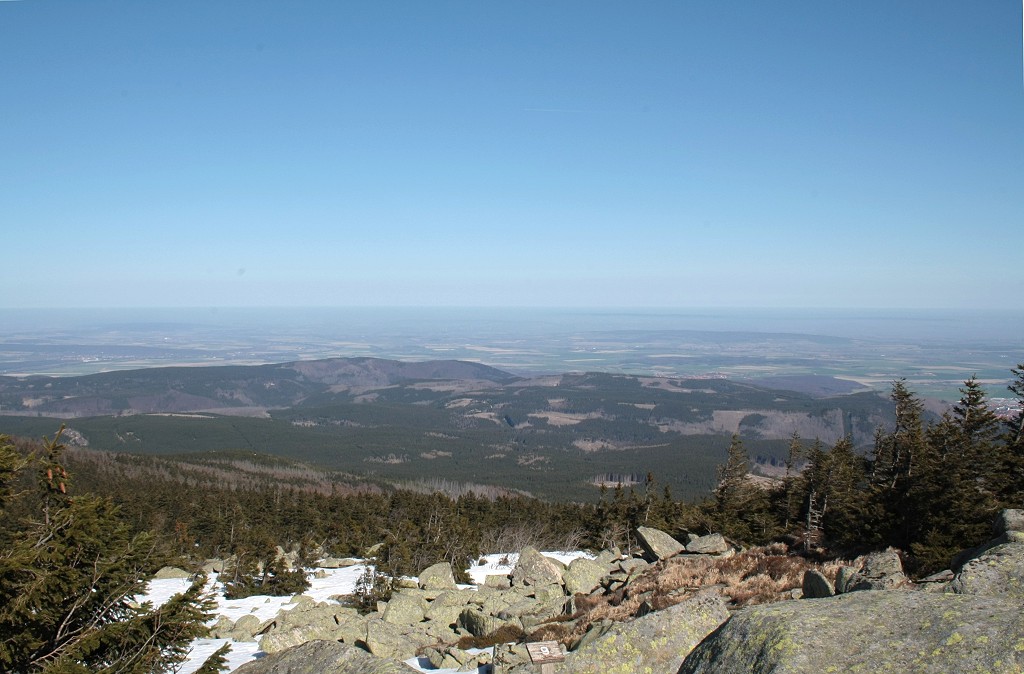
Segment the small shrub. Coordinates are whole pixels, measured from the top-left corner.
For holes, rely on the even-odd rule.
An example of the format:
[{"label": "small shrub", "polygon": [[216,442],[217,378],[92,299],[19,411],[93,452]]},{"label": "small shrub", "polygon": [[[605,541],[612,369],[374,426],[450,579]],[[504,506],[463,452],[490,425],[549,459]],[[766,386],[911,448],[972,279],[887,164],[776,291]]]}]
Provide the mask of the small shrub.
[{"label": "small shrub", "polygon": [[356,582],[353,591],[353,603],[358,610],[365,611],[375,611],[378,601],[390,601],[394,590],[394,582],[392,578],[370,566],[367,566]]}]

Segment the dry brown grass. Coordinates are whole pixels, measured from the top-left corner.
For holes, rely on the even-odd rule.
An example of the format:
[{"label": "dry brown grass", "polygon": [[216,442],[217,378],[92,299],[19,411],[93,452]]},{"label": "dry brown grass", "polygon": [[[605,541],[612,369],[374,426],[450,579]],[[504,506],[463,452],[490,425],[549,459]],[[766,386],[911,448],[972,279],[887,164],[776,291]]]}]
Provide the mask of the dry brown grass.
[{"label": "dry brown grass", "polygon": [[774,544],[748,550],[729,557],[683,556],[653,565],[642,575],[627,586],[615,592],[596,597],[576,596],[575,600],[577,622],[563,641],[569,642],[580,637],[595,623],[605,620],[622,621],[635,617],[644,603],[654,610],[660,610],[681,602],[702,590],[712,589],[720,593],[731,608],[792,599],[794,589],[801,587],[805,570],[816,569],[834,581],[842,561],[819,564],[802,557],[789,554],[786,545]]},{"label": "dry brown grass", "polygon": [[811,568],[817,570],[833,581],[842,565],[858,566],[861,560],[847,561],[837,560],[820,563],[790,553],[783,543],[768,546],[753,548],[729,557],[715,557],[699,555],[685,555],[652,565],[630,584],[612,592],[597,596],[577,594],[573,599],[575,613],[552,619],[529,634],[506,629],[502,634],[488,635],[480,639],[464,638],[460,645],[488,644],[502,640],[553,640],[570,645],[581,637],[596,623],[608,620],[618,622],[629,620],[650,609],[661,610],[681,602],[703,590],[713,590],[719,592],[730,608],[793,599],[793,590],[801,587],[804,573]]}]

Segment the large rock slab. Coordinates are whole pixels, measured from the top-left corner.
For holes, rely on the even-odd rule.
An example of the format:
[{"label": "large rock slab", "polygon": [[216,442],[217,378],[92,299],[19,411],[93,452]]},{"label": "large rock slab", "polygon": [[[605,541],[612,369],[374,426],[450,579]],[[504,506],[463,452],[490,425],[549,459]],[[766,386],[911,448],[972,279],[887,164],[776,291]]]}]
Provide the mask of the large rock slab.
[{"label": "large rock slab", "polygon": [[602,579],[607,575],[608,571],[606,566],[588,558],[582,557],[572,561],[564,574],[565,592],[570,595],[578,593],[588,594],[600,586]]},{"label": "large rock slab", "polygon": [[1024,614],[1019,603],[996,598],[914,592],[856,592],[831,598],[779,603],[743,609],[694,649],[678,670],[679,674],[706,674],[728,672],[759,674],[821,674],[827,672],[909,672],[924,673],[975,672],[1004,673],[1024,671]]},{"label": "large rock slab", "polygon": [[1008,532],[1024,532],[1024,510],[1018,509],[1007,509],[1000,512],[993,525],[994,535],[999,536]]},{"label": "large rock slab", "polygon": [[516,565],[511,574],[512,586],[542,586],[554,584],[563,584],[563,567],[557,562],[542,555],[534,548],[527,546],[520,554]]},{"label": "large rock slab", "polygon": [[185,579],[190,578],[192,574],[180,568],[171,566],[164,566],[154,575],[153,579]]},{"label": "large rock slab", "polygon": [[949,590],[958,594],[981,595],[1009,598],[1024,602],[1024,543],[1005,543],[988,549],[979,556],[964,563],[949,585]]},{"label": "large rock slab", "polygon": [[234,674],[409,674],[417,671],[400,662],[379,658],[368,653],[361,649],[334,641],[318,640],[308,642],[290,649],[249,662],[234,670]]},{"label": "large rock slab", "polygon": [[400,625],[413,625],[422,621],[428,608],[427,603],[423,598],[414,594],[403,592],[396,592],[388,602],[382,616],[384,622]]},{"label": "large rock slab", "polygon": [[332,603],[305,603],[289,610],[281,610],[263,630],[264,634],[260,640],[260,648],[267,653],[280,652],[305,642],[313,640],[342,640],[350,644],[365,638],[366,631],[364,618],[358,615],[355,610]]},{"label": "large rock slab", "polygon": [[710,633],[727,620],[729,614],[721,597],[716,593],[705,592],[661,611],[654,612],[629,622],[613,624],[603,635],[570,653],[556,671],[562,674],[641,674],[648,672],[675,672],[687,654]]},{"label": "large rock slab", "polygon": [[690,553],[717,555],[728,552],[733,549],[720,533],[713,533],[703,536],[694,537],[686,546],[686,551]]},{"label": "large rock slab", "polygon": [[366,621],[366,635],[365,644],[370,653],[379,657],[403,661],[415,656],[418,649],[429,644],[435,640],[423,631],[378,620],[371,619]]},{"label": "large rock slab", "polygon": [[827,577],[817,570],[812,569],[805,571],[802,581],[802,598],[806,599],[823,598],[830,597],[835,594],[834,587]]},{"label": "large rock slab", "polygon": [[[900,557],[893,549],[872,553],[866,557],[860,569],[853,576],[843,575],[843,592],[879,590],[889,590],[909,586],[909,580],[904,573]],[[840,584],[837,579],[837,593]]]},{"label": "large rock slab", "polygon": [[419,587],[426,590],[453,590],[457,588],[452,567],[450,563],[446,562],[435,564],[420,572],[418,579]]},{"label": "large rock slab", "polygon": [[636,532],[638,541],[651,561],[657,561],[669,558],[683,551],[686,547],[670,535],[660,530],[648,527],[639,527]]}]

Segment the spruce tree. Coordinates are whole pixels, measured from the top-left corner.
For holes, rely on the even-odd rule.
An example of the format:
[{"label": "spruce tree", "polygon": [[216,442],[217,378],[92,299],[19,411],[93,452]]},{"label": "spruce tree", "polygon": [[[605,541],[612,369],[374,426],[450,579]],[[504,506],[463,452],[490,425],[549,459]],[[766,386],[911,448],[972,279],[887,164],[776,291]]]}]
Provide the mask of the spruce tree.
[{"label": "spruce tree", "polygon": [[[170,671],[185,658],[190,642],[207,632],[204,623],[211,615],[212,601],[202,595],[202,579],[159,608],[135,605],[133,598],[143,592],[147,577],[160,561],[155,554],[152,534],[133,534],[110,500],[88,495],[72,496],[69,477],[62,464],[63,447],[59,434],[45,442],[40,455],[28,463],[3,437],[0,442],[0,508],[5,508],[14,500],[24,500],[21,510],[32,507],[32,517],[5,529],[0,547],[0,670],[19,673],[74,674],[90,672],[139,674]],[[11,487],[21,473],[34,464],[38,472],[37,488],[12,494]]]},{"label": "spruce tree", "polygon": [[1017,397],[1017,410],[1004,421],[1001,446],[998,459],[999,465],[993,485],[998,500],[1002,507],[1017,508],[1024,507],[1024,362],[1011,369],[1014,378],[1007,388]]}]

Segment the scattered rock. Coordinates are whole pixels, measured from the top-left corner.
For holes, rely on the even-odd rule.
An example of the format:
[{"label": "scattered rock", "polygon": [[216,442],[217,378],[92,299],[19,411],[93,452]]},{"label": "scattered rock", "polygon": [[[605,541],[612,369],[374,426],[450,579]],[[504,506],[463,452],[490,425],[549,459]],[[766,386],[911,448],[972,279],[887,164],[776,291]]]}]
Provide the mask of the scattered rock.
[{"label": "scattered rock", "polygon": [[690,553],[709,554],[713,555],[726,553],[732,550],[732,548],[721,534],[717,533],[714,533],[694,538],[686,546],[686,551]]},{"label": "scattered rock", "polygon": [[261,627],[261,621],[254,614],[247,614],[239,618],[232,626],[227,636],[235,641],[244,642],[251,642],[255,640],[254,637]]},{"label": "scattered rock", "polygon": [[511,587],[511,581],[509,575],[492,575],[494,574],[485,576],[484,587],[503,589]]},{"label": "scattered rock", "polygon": [[659,561],[673,556],[683,551],[685,546],[665,532],[657,529],[646,527],[639,527],[636,532],[639,544],[644,550],[647,557],[650,561]]},{"label": "scattered rock", "polygon": [[400,662],[383,659],[370,654],[361,649],[335,641],[315,640],[247,663],[234,670],[236,674],[406,674],[417,671]]},{"label": "scattered rock", "polygon": [[996,537],[1000,536],[1008,532],[1024,532],[1024,510],[1018,509],[1007,509],[1000,512],[993,525],[993,530]]},{"label": "scattered rock", "polygon": [[812,569],[805,572],[803,577],[801,598],[807,599],[824,598],[834,596],[835,592],[833,585],[821,572]]},{"label": "scattered rock", "polygon": [[570,563],[567,570],[564,574],[565,592],[571,595],[578,593],[587,594],[599,587],[603,578],[607,574],[606,566],[587,558],[582,557],[574,560]]},{"label": "scattered rock", "polygon": [[512,586],[541,586],[562,583],[562,567],[553,560],[542,555],[535,549],[528,546],[522,550],[516,565],[511,574],[511,580]]},{"label": "scattered rock", "polygon": [[873,553],[867,556],[860,569],[851,576],[847,572],[842,576],[842,590],[839,589],[840,581],[837,576],[836,592],[846,592],[880,590],[888,590],[909,586],[909,581],[903,572],[902,563],[895,550],[890,549],[885,551]]},{"label": "scattered rock", "polygon": [[420,588],[428,590],[442,590],[457,589],[453,571],[450,563],[446,562],[435,564],[420,572],[418,579],[418,583]]},{"label": "scattered rock", "polygon": [[180,568],[171,566],[164,566],[152,577],[157,580],[166,579],[185,579],[190,578],[192,574]]}]

